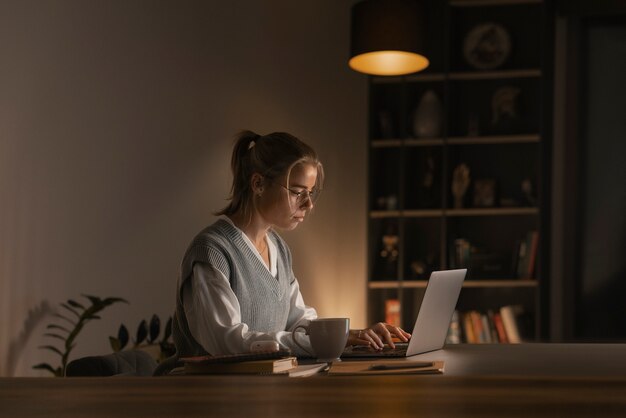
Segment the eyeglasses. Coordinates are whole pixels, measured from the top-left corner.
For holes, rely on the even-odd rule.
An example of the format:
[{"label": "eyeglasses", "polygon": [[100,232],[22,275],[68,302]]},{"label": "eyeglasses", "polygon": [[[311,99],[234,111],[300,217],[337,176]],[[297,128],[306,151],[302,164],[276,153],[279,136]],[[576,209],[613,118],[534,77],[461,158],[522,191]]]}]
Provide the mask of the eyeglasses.
[{"label": "eyeglasses", "polygon": [[321,193],[321,189],[313,189],[309,191],[305,189],[301,191],[295,190],[291,188],[281,185],[285,189],[295,198],[298,205],[304,205],[309,199],[313,203],[315,203]]}]

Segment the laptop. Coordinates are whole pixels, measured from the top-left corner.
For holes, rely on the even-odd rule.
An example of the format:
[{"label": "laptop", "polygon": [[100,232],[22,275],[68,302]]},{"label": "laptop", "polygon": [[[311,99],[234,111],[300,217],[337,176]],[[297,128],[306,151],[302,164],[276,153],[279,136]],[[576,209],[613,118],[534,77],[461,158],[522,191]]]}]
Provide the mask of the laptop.
[{"label": "laptop", "polygon": [[454,312],[467,271],[467,269],[436,271],[431,273],[421,305],[413,328],[412,337],[408,343],[396,343],[396,348],[393,349],[387,346],[381,351],[372,350],[365,346],[355,346],[346,348],[341,357],[346,358],[400,357],[407,357],[443,348],[452,316]]}]

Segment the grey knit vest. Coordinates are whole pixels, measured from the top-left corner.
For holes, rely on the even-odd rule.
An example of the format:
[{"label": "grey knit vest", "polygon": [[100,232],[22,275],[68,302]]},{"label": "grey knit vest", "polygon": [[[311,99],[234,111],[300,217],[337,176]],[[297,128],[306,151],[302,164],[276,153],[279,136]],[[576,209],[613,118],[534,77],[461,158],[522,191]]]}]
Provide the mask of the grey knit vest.
[{"label": "grey knit vest", "polygon": [[184,311],[182,296],[183,284],[192,277],[193,267],[196,263],[206,263],[212,265],[229,279],[230,285],[240,304],[242,322],[248,325],[250,331],[267,332],[283,331],[286,327],[290,308],[289,289],[295,280],[291,266],[291,255],[286,244],[279,235],[272,231],[268,234],[277,247],[277,276],[273,277],[265,266],[246,243],[238,229],[225,220],[221,219],[199,233],[192,241],[183,258],[177,289],[176,311],[172,330],[174,342],[179,356],[203,355],[207,353],[191,334]]}]

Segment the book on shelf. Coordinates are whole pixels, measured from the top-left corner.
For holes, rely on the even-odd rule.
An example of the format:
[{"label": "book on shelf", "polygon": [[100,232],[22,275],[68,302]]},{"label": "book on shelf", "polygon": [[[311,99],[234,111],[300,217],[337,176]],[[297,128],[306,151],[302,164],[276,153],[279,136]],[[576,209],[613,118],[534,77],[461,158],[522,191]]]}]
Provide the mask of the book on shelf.
[{"label": "book on shelf", "polygon": [[459,344],[461,341],[461,326],[459,318],[459,312],[455,310],[453,313],[448,331],[446,338],[446,344]]},{"label": "book on shelf", "polygon": [[499,343],[509,343],[508,339],[504,325],[502,319],[501,314],[499,311],[494,313],[493,317],[493,321],[497,332],[498,340]]},{"label": "book on shelf", "polygon": [[517,243],[517,249],[516,253],[517,255],[514,259],[514,266],[517,277],[523,279],[530,279],[534,277],[536,264],[539,241],[539,236],[538,231],[532,230],[527,233],[526,236]]},{"label": "book on shelf", "polygon": [[458,327],[460,334],[458,339],[447,338],[446,343],[451,344],[460,342],[471,343],[486,343],[490,344],[499,343],[518,343],[532,339],[533,332],[532,317],[521,305],[507,305],[495,310],[490,309],[485,312],[480,312],[476,310],[455,313],[457,319],[453,316],[448,333],[448,337],[452,333],[454,328]]},{"label": "book on shelf", "polygon": [[400,301],[397,299],[387,299],[385,302],[385,322],[389,324],[397,327],[401,327],[401,310]]},{"label": "book on shelf", "polygon": [[298,366],[297,357],[283,357],[285,358],[254,360],[250,360],[246,361],[221,363],[201,361],[184,361],[184,368],[185,374],[278,374],[287,373]]},{"label": "book on shelf", "polygon": [[500,308],[500,312],[503,324],[506,334],[509,343],[520,343],[531,338],[532,334],[532,319],[528,313],[524,309],[521,305],[508,305]]}]

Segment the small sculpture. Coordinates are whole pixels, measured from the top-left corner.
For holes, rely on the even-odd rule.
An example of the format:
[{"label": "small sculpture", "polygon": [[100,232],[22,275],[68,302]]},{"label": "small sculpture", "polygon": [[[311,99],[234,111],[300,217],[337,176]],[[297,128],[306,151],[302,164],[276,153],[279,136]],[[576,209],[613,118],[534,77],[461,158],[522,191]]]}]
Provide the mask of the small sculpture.
[{"label": "small sculpture", "polygon": [[454,197],[454,208],[463,208],[463,200],[465,193],[466,193],[470,183],[470,171],[469,167],[465,164],[459,164],[454,170],[453,174],[452,189],[452,193]]},{"label": "small sculpture", "polygon": [[417,107],[414,112],[413,119],[413,133],[415,137],[422,138],[433,138],[441,135],[442,117],[442,104],[436,93],[432,90],[428,90],[423,94]]},{"label": "small sculpture", "polygon": [[496,90],[492,98],[492,116],[491,125],[494,132],[510,133],[515,131],[518,127],[520,122],[520,117],[518,107],[518,98],[521,91],[518,87],[507,86]]}]

